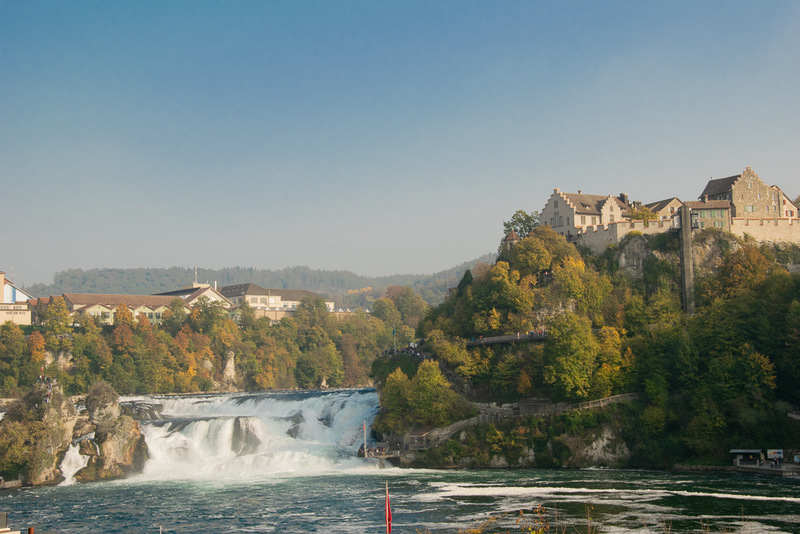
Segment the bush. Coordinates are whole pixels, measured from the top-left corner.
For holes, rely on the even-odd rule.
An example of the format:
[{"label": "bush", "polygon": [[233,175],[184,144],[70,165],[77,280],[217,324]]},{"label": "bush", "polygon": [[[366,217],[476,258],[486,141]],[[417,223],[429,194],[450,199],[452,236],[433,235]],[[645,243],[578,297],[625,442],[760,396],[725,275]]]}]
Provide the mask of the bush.
[{"label": "bush", "polygon": [[86,407],[90,414],[94,413],[101,408],[116,403],[118,399],[118,394],[109,383],[101,380],[92,385],[86,397]]}]

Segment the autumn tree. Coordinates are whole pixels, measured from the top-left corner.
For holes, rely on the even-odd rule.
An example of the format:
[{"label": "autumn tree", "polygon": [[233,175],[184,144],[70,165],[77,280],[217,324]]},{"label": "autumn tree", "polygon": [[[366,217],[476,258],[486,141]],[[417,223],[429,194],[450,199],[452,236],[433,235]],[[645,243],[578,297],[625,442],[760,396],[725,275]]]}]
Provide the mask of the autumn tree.
[{"label": "autumn tree", "polygon": [[135,320],[133,314],[128,306],[123,303],[117,306],[114,311],[114,325],[117,326],[122,325],[126,325],[129,327],[133,327]]},{"label": "autumn tree", "polygon": [[70,347],[70,341],[68,337],[72,330],[72,320],[65,301],[62,297],[54,297],[50,302],[46,308],[42,319],[42,323],[44,331],[46,347],[51,351],[66,350]]}]

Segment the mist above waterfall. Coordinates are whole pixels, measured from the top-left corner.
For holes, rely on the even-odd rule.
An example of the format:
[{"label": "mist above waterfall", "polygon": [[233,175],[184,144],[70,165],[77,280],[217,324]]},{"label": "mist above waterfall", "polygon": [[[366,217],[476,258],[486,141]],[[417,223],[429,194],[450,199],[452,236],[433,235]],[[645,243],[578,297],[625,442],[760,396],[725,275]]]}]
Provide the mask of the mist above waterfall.
[{"label": "mist above waterfall", "polygon": [[374,390],[337,390],[332,391],[163,396],[129,398],[120,400],[135,412],[143,407],[154,416],[139,422],[147,443],[150,457],[141,476],[154,479],[255,479],[316,474],[373,466],[355,456],[363,437],[363,427],[365,420],[368,431],[377,412],[378,400]]}]

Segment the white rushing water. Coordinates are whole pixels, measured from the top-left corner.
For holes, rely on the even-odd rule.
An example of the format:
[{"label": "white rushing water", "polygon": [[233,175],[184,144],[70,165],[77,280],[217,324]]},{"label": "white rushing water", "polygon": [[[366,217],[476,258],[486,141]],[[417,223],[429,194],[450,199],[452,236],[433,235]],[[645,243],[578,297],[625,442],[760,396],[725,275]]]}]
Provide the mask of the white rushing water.
[{"label": "white rushing water", "polygon": [[146,403],[161,405],[160,419],[141,423],[148,447],[149,457],[142,476],[151,479],[241,479],[323,473],[364,467],[364,462],[355,456],[362,439],[364,422],[369,430],[377,410],[377,395],[371,390],[348,391],[316,393],[277,393],[138,398],[128,400],[140,405]]}]

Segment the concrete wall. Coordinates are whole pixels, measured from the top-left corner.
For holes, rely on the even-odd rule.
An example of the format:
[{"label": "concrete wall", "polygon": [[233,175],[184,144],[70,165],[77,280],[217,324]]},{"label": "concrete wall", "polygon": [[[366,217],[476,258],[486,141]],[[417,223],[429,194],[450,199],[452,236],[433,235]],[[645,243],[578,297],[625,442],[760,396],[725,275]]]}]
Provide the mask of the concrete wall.
[{"label": "concrete wall", "polygon": [[31,325],[31,312],[27,304],[9,304],[0,304],[0,324],[10,321],[18,325]]}]

